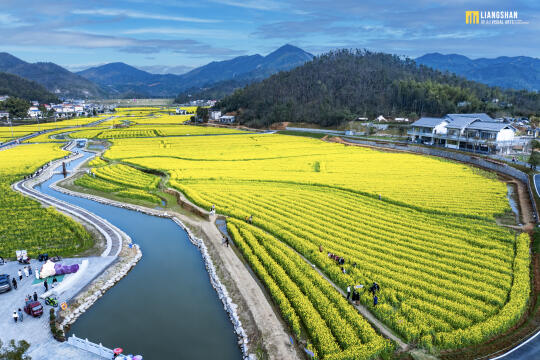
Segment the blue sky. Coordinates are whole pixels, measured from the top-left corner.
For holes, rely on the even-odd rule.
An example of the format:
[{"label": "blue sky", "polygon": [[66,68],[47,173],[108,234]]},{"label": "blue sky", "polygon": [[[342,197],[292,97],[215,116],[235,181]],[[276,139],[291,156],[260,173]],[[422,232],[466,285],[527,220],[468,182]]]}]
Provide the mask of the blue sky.
[{"label": "blue sky", "polygon": [[[179,73],[214,60],[225,60],[236,56],[259,53],[264,55],[286,43],[294,44],[316,55],[334,48],[363,48],[415,57],[431,52],[459,53],[473,58],[522,55],[540,57],[540,1],[472,1],[450,0],[446,1],[322,0],[218,0],[202,1],[190,0],[172,1],[160,0],[148,1],[138,0],[108,1],[76,0],[68,1],[0,0],[0,49],[30,62],[52,61],[73,71],[110,62],[120,61],[155,72],[166,71]],[[517,10],[521,19],[529,23],[522,25],[465,25],[465,10]]]}]

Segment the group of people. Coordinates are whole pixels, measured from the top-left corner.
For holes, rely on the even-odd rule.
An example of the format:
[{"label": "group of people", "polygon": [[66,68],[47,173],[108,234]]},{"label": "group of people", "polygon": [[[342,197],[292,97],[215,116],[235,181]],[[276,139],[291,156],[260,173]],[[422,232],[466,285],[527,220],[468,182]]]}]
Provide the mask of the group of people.
[{"label": "group of people", "polygon": [[[356,289],[357,287],[352,285],[348,285],[350,286],[347,286],[347,300],[351,299],[351,300],[355,305],[359,305],[360,298],[360,294],[358,293]],[[373,283],[367,291],[373,295],[373,306],[377,306],[378,302],[378,299],[377,292],[380,291],[380,285],[375,282],[373,282]],[[357,286],[361,288],[365,287],[362,285]],[[351,287],[353,290],[352,294],[351,292]]]},{"label": "group of people", "polygon": [[[359,305],[360,298],[360,294],[356,289],[356,287],[351,286],[353,285],[348,285],[350,286],[347,286],[347,300],[351,299],[350,300],[356,305]],[[352,294],[351,291],[351,287],[353,287]]]},{"label": "group of people", "polygon": [[[12,315],[12,317],[15,323],[19,322],[23,322],[24,316],[23,312],[19,307],[18,310],[15,310]],[[28,301],[37,301],[38,297],[37,293],[35,291],[33,295],[27,295],[26,299],[25,297],[25,302]]]},{"label": "group of people", "polygon": [[328,257],[334,260],[339,265],[344,265],[346,261],[345,260],[343,257],[339,257],[339,256],[332,253],[328,252]]},{"label": "group of people", "polygon": [[[21,281],[22,283],[23,277],[27,278],[31,276],[33,273],[32,269],[30,265],[27,265],[22,268],[22,270],[20,269],[17,271],[17,275],[20,283]],[[13,277],[12,278],[12,285],[15,290],[18,288],[18,284],[15,276]],[[38,270],[36,267],[36,278],[38,278]]]},{"label": "group of people", "polygon": [[253,224],[253,215],[249,215],[251,216],[246,216],[245,221],[250,224]]}]

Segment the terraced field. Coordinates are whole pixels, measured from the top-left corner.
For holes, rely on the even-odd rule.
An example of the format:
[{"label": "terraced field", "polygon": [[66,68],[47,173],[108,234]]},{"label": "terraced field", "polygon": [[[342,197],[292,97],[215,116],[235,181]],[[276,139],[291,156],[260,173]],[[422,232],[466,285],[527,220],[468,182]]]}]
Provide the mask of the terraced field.
[{"label": "terraced field", "polygon": [[[351,314],[352,307],[343,302],[338,292],[322,281],[298,255],[303,256],[320,269],[338,286],[379,284],[378,305],[374,307],[372,294],[362,289],[359,300],[406,341],[428,349],[456,348],[481,342],[508,329],[524,313],[530,293],[528,235],[523,234],[514,239],[514,234],[496,224],[495,217],[509,210],[505,185],[490,173],[461,164],[430,157],[383,152],[298,137],[265,134],[175,138],[117,139],[104,156],[112,160],[163,171],[170,175],[170,185],[185,193],[193,202],[207,209],[215,205],[217,212],[229,216],[229,227],[235,243],[264,284],[297,337],[308,340],[311,350],[323,359],[367,358],[383,353],[390,348],[364,321]],[[251,215],[253,225],[245,224]],[[342,265],[335,258],[344,258]]]}]

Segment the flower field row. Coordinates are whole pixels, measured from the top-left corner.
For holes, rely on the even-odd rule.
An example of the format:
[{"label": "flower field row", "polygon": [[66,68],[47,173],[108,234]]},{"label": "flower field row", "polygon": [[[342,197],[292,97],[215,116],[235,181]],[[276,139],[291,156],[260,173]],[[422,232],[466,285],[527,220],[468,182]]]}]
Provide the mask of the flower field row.
[{"label": "flower field row", "polygon": [[122,198],[146,201],[155,204],[161,204],[161,198],[148,190],[155,190],[160,180],[159,176],[150,175],[128,166],[120,164],[110,165],[100,158],[96,158],[89,162],[89,166],[94,166],[91,171],[92,175],[86,174],[78,178],[74,182],[75,185],[108,193]]},{"label": "flower field row", "polygon": [[[118,139],[107,153],[107,158],[125,160],[148,167],[171,171],[171,175],[183,179],[196,179],[215,178],[245,180],[268,180],[293,183],[326,185],[355,191],[362,195],[369,195],[415,208],[426,209],[442,213],[455,213],[490,218],[509,209],[505,184],[489,177],[485,172],[456,163],[418,155],[391,153],[327,143],[312,139],[267,134],[263,135],[239,135],[220,137],[206,137],[154,139]],[[167,146],[162,146],[164,140]],[[443,186],[440,179],[444,179]]]},{"label": "flower field row", "polygon": [[[449,221],[443,216],[416,212],[377,200],[355,196],[339,190],[319,189],[315,187],[257,182],[229,183],[206,181],[191,181],[177,182],[173,180],[172,184],[197,203],[205,207],[215,204],[218,212],[241,219],[254,214],[254,224],[283,240],[322,269],[338,284],[344,288],[349,284],[369,284],[374,281],[385,285],[380,294],[381,305],[372,310],[410,342],[416,340],[423,334],[465,329],[494,315],[504,306],[512,286],[514,253],[513,237],[508,231],[491,226],[487,220],[464,219]],[[326,251],[347,258],[344,275],[333,260],[328,259]],[[361,300],[367,305],[372,301],[366,294]],[[326,250],[322,253],[318,251],[320,245]]]},{"label": "flower field row", "polygon": [[371,326],[331,285],[292,250],[259,229],[236,220],[231,220],[228,224],[228,228],[236,244],[248,262],[264,283],[285,318],[295,333],[299,338],[303,328],[314,346],[310,349],[316,354],[316,358],[327,359],[369,359],[386,350],[391,349],[391,344],[375,332]]},{"label": "flower field row", "polygon": [[91,247],[93,243],[90,235],[81,225],[51,208],[44,208],[41,204],[14,191],[9,187],[12,183],[33,172],[46,163],[57,158],[61,158],[67,154],[55,143],[22,145],[9,149],[0,152],[0,257],[15,257],[15,250],[26,249],[31,257],[43,252],[65,256],[79,253]]},{"label": "flower field row", "polygon": [[132,167],[121,164],[116,164],[95,168],[94,167],[91,171],[96,177],[119,184],[140,189],[156,189],[160,181],[161,177],[145,173]]}]

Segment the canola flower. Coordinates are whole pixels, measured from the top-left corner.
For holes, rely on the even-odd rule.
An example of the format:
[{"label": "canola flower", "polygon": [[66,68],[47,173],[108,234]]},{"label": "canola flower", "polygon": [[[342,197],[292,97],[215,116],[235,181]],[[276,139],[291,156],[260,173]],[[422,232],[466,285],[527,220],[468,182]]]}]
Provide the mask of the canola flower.
[{"label": "canola flower", "polygon": [[[117,139],[104,155],[106,159],[163,171],[170,175],[169,185],[183,192],[195,203],[205,208],[215,205],[218,213],[228,215],[231,232],[239,249],[268,290],[283,316],[297,336],[306,336],[313,351],[322,359],[369,358],[381,353],[387,346],[367,336],[368,330],[345,326],[352,323],[336,296],[313,276],[304,262],[290,263],[299,254],[307,258],[343,289],[352,284],[368,285],[374,281],[380,283],[379,306],[369,309],[408,342],[417,342],[425,348],[452,348],[479,343],[511,327],[526,309],[529,294],[528,235],[521,235],[515,243],[513,234],[497,225],[494,218],[510,209],[506,196],[506,186],[490,173],[461,164],[435,158],[409,154],[393,153],[326,143],[317,140],[279,135],[243,135],[177,138]],[[344,274],[327,252],[346,258]],[[369,307],[373,300],[368,293],[361,293],[361,302]],[[254,215],[253,226],[247,226],[243,220]]]},{"label": "canola flower", "polygon": [[38,202],[12,190],[10,185],[24,176],[35,171],[44,164],[48,162],[64,156],[69,153],[59,148],[59,144],[50,143],[46,144],[37,144],[21,145],[0,152],[0,256],[6,258],[15,256],[15,250],[26,249],[31,257],[35,257],[45,249],[50,253],[65,256],[79,253],[91,247],[93,243],[90,235],[80,224],[51,208],[45,208]]}]

